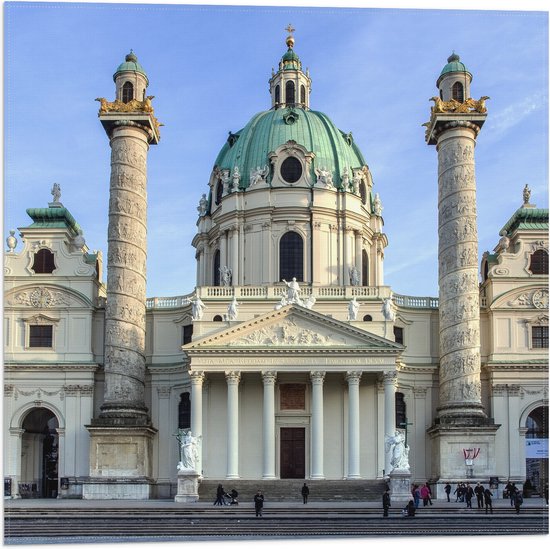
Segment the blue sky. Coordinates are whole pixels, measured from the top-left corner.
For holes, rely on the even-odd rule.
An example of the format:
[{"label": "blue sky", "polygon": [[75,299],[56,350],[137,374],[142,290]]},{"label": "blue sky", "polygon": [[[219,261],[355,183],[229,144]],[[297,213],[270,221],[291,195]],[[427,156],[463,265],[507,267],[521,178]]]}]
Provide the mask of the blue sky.
[{"label": "blue sky", "polygon": [[269,109],[268,79],[286,50],[284,29],[290,22],[295,28],[295,49],[312,78],[311,108],[327,113],[341,130],[351,131],[367,162],[384,206],[385,231],[390,241],[385,256],[385,281],[397,294],[437,296],[437,157],[435,147],[425,145],[422,123],[428,120],[437,78],[451,52],[456,51],[473,75],[472,97],[490,96],[488,118],[480,134],[476,151],[480,254],[495,247],[500,229],[522,202],[522,189],[527,182],[532,190],[532,201],[542,208],[548,205],[548,14],[543,12],[309,7],[222,6],[38,3],[8,3],[4,4],[4,232],[30,224],[25,208],[47,206],[54,181],[62,186],[62,201],[82,227],[89,249],[106,249],[110,149],[106,135],[97,118],[97,97],[114,98],[113,72],[132,48],[148,74],[156,115],[164,125],[160,144],[150,149],[148,169],[148,296],[175,296],[193,291],[196,268],[191,241],[195,233],[198,199],[206,191],[210,172],[229,131],[240,130],[256,112]]}]

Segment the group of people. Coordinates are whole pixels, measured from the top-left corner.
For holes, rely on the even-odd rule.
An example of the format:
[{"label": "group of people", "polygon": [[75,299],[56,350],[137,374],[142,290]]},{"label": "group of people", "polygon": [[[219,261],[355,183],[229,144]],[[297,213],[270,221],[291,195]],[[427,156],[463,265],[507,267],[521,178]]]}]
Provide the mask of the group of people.
[{"label": "group of people", "polygon": [[[391,506],[391,499],[390,490],[387,486],[382,497],[383,509],[383,517],[389,517],[389,509]],[[407,504],[402,511],[403,516],[414,517],[417,506],[412,498]]]},{"label": "group of people", "polygon": [[[213,505],[238,505],[238,492],[233,488],[230,493],[225,492],[222,484],[219,484],[216,492],[216,499]],[[259,489],[253,497],[256,516],[262,516],[264,501],[265,500],[264,496]],[[309,488],[305,482],[301,489],[301,493],[304,505],[308,503],[309,492]]]},{"label": "group of people", "polygon": [[229,505],[238,505],[238,491],[234,488],[229,492],[225,492],[222,484],[219,484],[217,488],[216,495],[216,499],[213,505],[220,505],[218,506]]},{"label": "group of people", "polygon": [[412,488],[411,492],[413,499],[413,503],[416,510],[420,504],[420,500],[422,500],[424,508],[429,505],[433,505],[432,498],[432,492],[429,484],[426,482],[421,486],[414,484]]},{"label": "group of people", "polygon": [[[468,483],[458,483],[452,495],[456,495],[455,503],[459,502],[464,503],[465,501],[467,508],[472,508],[472,501],[475,496],[477,503],[477,508],[481,509],[485,508],[486,515],[489,511],[492,515],[493,511],[492,502],[493,494],[489,488],[485,488],[479,481],[474,488]],[[452,489],[451,485],[448,482],[444,489],[447,496],[447,501],[450,502],[450,496]]]}]

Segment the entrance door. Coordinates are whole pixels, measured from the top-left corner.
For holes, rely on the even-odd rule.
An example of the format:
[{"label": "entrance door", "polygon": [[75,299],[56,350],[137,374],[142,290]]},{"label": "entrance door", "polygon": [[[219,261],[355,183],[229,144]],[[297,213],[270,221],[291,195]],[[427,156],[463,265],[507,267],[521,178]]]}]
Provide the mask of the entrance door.
[{"label": "entrance door", "polygon": [[281,436],[280,453],[280,478],[305,478],[305,428],[281,428],[280,432]]},{"label": "entrance door", "polygon": [[59,441],[57,432],[58,420],[52,412],[44,408],[33,408],[25,417],[22,424],[24,431],[22,441],[21,482],[18,490],[22,497],[56,498],[58,490],[58,465]]}]

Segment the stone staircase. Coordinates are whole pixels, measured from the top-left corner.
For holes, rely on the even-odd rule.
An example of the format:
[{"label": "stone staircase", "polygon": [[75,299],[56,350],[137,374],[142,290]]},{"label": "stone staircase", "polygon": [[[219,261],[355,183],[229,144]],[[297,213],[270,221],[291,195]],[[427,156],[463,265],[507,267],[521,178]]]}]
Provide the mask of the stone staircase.
[{"label": "stone staircase", "polygon": [[226,493],[235,488],[239,494],[239,501],[244,502],[252,501],[255,493],[260,489],[263,493],[267,502],[291,502],[302,501],[301,489],[305,481],[310,489],[309,502],[342,502],[347,501],[380,502],[386,483],[382,480],[315,480],[293,479],[261,480],[231,480],[223,479],[219,480],[205,479],[200,482],[199,491],[200,501],[215,501],[218,484],[222,484]]}]

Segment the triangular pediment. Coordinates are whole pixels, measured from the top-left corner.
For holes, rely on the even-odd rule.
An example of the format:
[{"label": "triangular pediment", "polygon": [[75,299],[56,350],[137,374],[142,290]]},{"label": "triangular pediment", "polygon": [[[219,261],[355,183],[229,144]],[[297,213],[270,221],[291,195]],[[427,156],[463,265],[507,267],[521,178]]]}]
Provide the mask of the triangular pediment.
[{"label": "triangular pediment", "polygon": [[278,310],[270,312],[195,341],[182,348],[188,352],[223,348],[229,350],[237,350],[241,348],[289,350],[296,349],[337,349],[342,350],[353,349],[363,351],[389,352],[396,354],[404,349],[401,345],[356,327],[347,322],[339,321],[327,316],[296,305],[289,305]]}]

